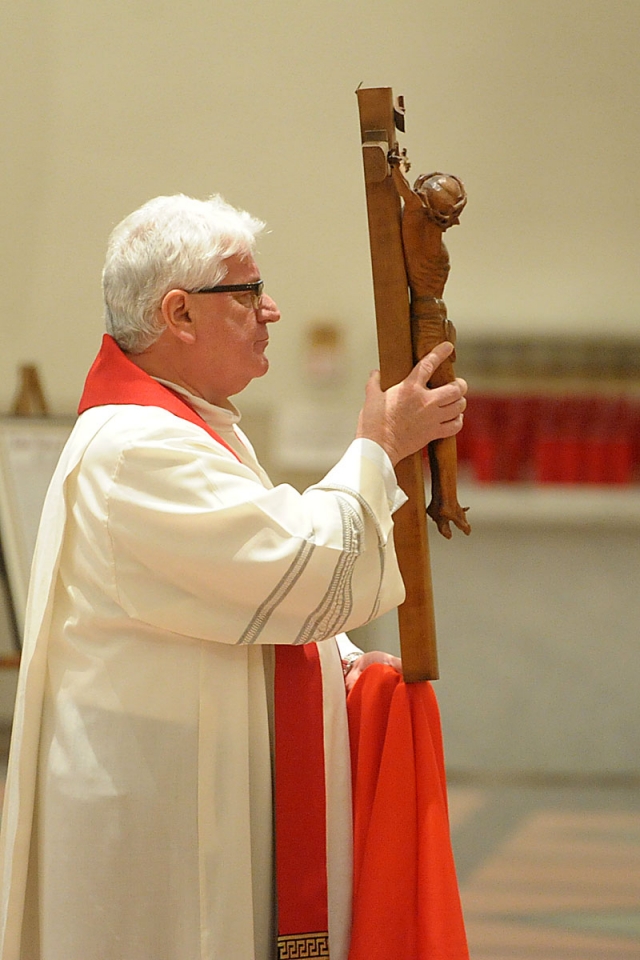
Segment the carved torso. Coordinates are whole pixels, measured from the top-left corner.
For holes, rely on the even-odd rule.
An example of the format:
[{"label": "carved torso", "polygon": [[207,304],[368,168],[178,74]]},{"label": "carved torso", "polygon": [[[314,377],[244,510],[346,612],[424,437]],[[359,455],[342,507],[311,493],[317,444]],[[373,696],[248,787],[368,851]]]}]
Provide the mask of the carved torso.
[{"label": "carved torso", "polygon": [[442,297],[450,268],[449,255],[443,240],[443,230],[430,219],[423,205],[418,206],[414,203],[405,205],[402,223],[402,234],[406,265],[412,300],[419,297]]}]

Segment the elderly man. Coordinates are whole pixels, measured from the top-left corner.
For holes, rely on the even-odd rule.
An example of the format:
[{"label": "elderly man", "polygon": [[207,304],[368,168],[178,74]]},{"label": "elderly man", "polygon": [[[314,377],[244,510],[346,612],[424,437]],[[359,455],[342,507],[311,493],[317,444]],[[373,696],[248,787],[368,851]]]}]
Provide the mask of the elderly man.
[{"label": "elderly man", "polygon": [[325,478],[302,494],[285,485],[273,488],[241,429],[232,397],[266,371],[269,328],[281,315],[264,288],[253,250],[263,224],[216,197],[204,202],[178,195],[154,199],[123,221],[111,236],[103,277],[108,335],[88,376],[75,429],[61,458],[45,504],[34,564],[3,822],[0,958],[10,960],[264,960],[275,955],[272,760],[274,735],[292,757],[275,790],[315,781],[306,766],[321,766],[322,797],[298,797],[298,820],[319,815],[326,852],[328,942],[333,960],[345,960],[348,951],[351,855],[350,792],[344,673],[350,686],[372,661],[398,662],[384,654],[360,654],[341,631],[365,623],[402,601],[403,589],[393,550],[392,513],[402,502],[392,466],[434,438],[454,435],[461,427],[466,387],[462,380],[428,391],[425,383],[452,346],[440,345],[400,384],[383,393],[376,374],[370,379],[354,442]]}]

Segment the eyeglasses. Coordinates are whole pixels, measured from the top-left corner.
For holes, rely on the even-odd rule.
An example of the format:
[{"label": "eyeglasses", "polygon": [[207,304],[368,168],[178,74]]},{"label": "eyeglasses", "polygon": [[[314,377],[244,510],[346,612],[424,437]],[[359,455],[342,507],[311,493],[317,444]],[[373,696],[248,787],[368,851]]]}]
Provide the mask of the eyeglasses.
[{"label": "eyeglasses", "polygon": [[188,291],[191,293],[240,293],[245,292],[251,294],[252,304],[255,310],[261,306],[261,299],[264,288],[264,281],[261,279],[253,282],[234,284],[223,284],[207,288],[203,288],[195,291]]}]

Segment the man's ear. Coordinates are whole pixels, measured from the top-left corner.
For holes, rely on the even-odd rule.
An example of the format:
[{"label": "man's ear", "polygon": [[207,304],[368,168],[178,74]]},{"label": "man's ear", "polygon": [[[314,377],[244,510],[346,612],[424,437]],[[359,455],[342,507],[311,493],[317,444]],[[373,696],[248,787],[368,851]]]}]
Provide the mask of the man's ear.
[{"label": "man's ear", "polygon": [[196,339],[195,327],[188,310],[188,295],[185,291],[178,289],[172,289],[166,293],[160,305],[160,309],[167,328],[176,338],[187,344],[194,344]]}]

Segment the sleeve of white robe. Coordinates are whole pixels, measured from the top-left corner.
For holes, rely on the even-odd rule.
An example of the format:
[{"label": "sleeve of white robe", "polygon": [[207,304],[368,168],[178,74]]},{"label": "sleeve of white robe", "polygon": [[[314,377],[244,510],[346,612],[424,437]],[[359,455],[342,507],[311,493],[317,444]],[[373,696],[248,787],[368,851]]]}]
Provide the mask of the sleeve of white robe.
[{"label": "sleeve of white robe", "polygon": [[233,644],[298,643],[321,640],[362,624],[402,602],[405,595],[392,543],[392,512],[402,501],[386,453],[370,440],[355,441],[323,481],[301,494],[287,484],[267,489],[253,472],[197,427],[164,413],[150,425],[124,427],[116,416],[89,447],[77,478],[79,501],[94,506],[84,522],[106,524],[110,540],[113,599],[134,619],[185,636]]}]

